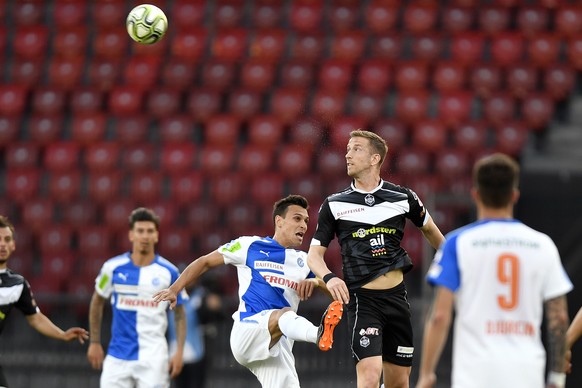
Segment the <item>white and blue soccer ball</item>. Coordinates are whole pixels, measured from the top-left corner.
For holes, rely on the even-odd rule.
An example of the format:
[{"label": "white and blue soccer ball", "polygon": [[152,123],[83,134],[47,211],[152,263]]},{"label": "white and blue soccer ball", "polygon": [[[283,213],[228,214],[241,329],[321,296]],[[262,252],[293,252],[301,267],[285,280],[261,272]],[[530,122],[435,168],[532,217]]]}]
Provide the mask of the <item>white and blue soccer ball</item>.
[{"label": "white and blue soccer ball", "polygon": [[126,21],[127,32],[132,39],[137,42],[143,44],[151,44],[155,43],[161,39],[167,31],[168,25],[167,17],[161,9],[154,5],[148,4],[142,4],[133,8],[128,15]]}]

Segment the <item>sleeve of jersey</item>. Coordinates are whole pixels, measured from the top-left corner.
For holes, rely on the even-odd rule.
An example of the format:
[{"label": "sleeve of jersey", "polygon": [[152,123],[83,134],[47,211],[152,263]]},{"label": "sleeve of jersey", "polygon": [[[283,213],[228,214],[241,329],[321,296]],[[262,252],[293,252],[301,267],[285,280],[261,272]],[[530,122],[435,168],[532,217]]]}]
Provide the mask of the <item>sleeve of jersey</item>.
[{"label": "sleeve of jersey", "polygon": [[434,286],[442,286],[447,288],[454,292],[460,287],[460,274],[458,266],[457,245],[457,236],[454,236],[446,240],[442,247],[438,250],[432,263],[427,273],[427,282]]},{"label": "sleeve of jersey", "polygon": [[15,302],[15,307],[19,309],[24,315],[31,315],[35,314],[40,311],[32,294],[30,286],[28,282],[24,279],[23,288],[20,297],[16,303]]},{"label": "sleeve of jersey", "polygon": [[326,199],[321,206],[319,211],[317,227],[313,237],[310,245],[328,247],[331,242],[335,236],[335,219],[331,211],[328,199]]},{"label": "sleeve of jersey", "polygon": [[548,244],[547,242],[548,256],[548,267],[546,279],[544,287],[544,300],[548,300],[560,296],[565,295],[573,289],[573,285],[566,272],[562,264],[559,253],[557,248],[551,239],[547,236]]},{"label": "sleeve of jersey", "polygon": [[217,251],[224,256],[225,264],[230,264],[235,266],[242,265],[246,263],[246,255],[251,242],[256,240],[256,238],[246,237],[241,237],[219,247]]},{"label": "sleeve of jersey", "polygon": [[411,189],[407,189],[408,195],[409,209],[408,218],[412,221],[415,226],[420,227],[424,226],[427,222],[429,218],[429,214],[425,207],[423,203],[415,192]]},{"label": "sleeve of jersey", "polygon": [[100,271],[100,272],[95,281],[95,291],[101,296],[105,298],[109,298],[111,296],[113,288],[112,286],[113,270],[113,266],[109,262],[105,262]]}]

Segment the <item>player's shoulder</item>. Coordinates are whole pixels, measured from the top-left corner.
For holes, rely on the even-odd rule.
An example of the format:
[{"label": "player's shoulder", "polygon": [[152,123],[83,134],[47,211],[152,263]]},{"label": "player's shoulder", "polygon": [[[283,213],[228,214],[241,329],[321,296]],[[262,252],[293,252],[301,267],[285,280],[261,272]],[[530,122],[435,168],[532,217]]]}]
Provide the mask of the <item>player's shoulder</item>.
[{"label": "player's shoulder", "polygon": [[118,255],[110,258],[105,261],[103,265],[103,267],[113,269],[119,266],[124,265],[131,261],[131,260],[130,256],[128,251]]},{"label": "player's shoulder", "polygon": [[326,201],[329,202],[336,201],[340,201],[344,199],[355,192],[351,184],[350,185],[338,191],[327,196]]},{"label": "player's shoulder", "polygon": [[162,267],[163,267],[175,272],[179,272],[179,271],[178,267],[169,260],[166,258],[158,254],[155,259],[154,262]]},{"label": "player's shoulder", "polygon": [[5,287],[9,287],[16,286],[22,284],[26,281],[24,277],[24,276],[9,269],[7,269],[5,273],[5,276],[2,277],[2,281],[0,284],[0,286]]},{"label": "player's shoulder", "polygon": [[237,251],[241,251],[246,250],[252,245],[257,242],[261,242],[267,244],[271,242],[272,240],[263,237],[257,236],[252,236],[249,235],[245,236],[240,236],[224,244],[219,248],[219,252],[224,253],[229,252],[234,253]]}]

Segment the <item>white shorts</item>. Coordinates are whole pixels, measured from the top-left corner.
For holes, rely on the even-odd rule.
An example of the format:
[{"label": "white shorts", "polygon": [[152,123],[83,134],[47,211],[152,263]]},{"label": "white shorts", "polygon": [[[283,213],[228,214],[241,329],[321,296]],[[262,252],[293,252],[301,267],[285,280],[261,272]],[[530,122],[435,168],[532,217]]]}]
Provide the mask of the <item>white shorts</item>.
[{"label": "white shorts", "polygon": [[271,336],[268,329],[269,317],[274,310],[268,310],[242,320],[234,322],[230,338],[231,350],[237,362],[246,367],[257,377],[262,387],[268,388],[275,387],[295,388],[300,386],[298,377],[295,367],[295,360],[292,352],[293,342],[284,336],[270,349]]},{"label": "white shorts", "polygon": [[107,355],[104,361],[100,381],[100,388],[169,388],[170,384],[169,371],[169,360],[167,356],[158,357],[148,360],[123,360]]}]

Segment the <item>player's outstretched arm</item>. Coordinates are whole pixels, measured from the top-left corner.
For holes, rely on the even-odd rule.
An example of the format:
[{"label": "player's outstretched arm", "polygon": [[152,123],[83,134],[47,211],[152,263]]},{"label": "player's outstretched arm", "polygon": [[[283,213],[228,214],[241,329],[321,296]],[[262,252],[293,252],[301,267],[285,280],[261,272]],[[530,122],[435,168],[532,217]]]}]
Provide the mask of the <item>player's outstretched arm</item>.
[{"label": "player's outstretched arm", "polygon": [[328,248],[322,246],[312,245],[308,251],[307,262],[309,267],[314,274],[323,280],[332,298],[346,304],[349,302],[349,292],[345,282],[330,271],[324,260],[324,255],[327,249]]},{"label": "player's outstretched arm", "polygon": [[42,334],[48,337],[65,341],[70,341],[76,338],[82,345],[89,338],[89,334],[87,330],[79,327],[72,327],[65,331],[64,331],[57,326],[46,316],[41,312],[25,316],[30,326]]},{"label": "player's outstretched arm", "polygon": [[420,229],[423,234],[425,238],[436,251],[444,241],[445,237],[444,236],[430,215],[428,222],[423,226]]},{"label": "player's outstretched arm", "polygon": [[155,302],[168,301],[170,304],[170,309],[173,309],[176,305],[177,297],[178,293],[188,285],[197,281],[199,277],[210,269],[225,264],[223,255],[216,250],[206,255],[200,257],[188,265],[175,282],[168,288],[157,292],[153,297]]}]

